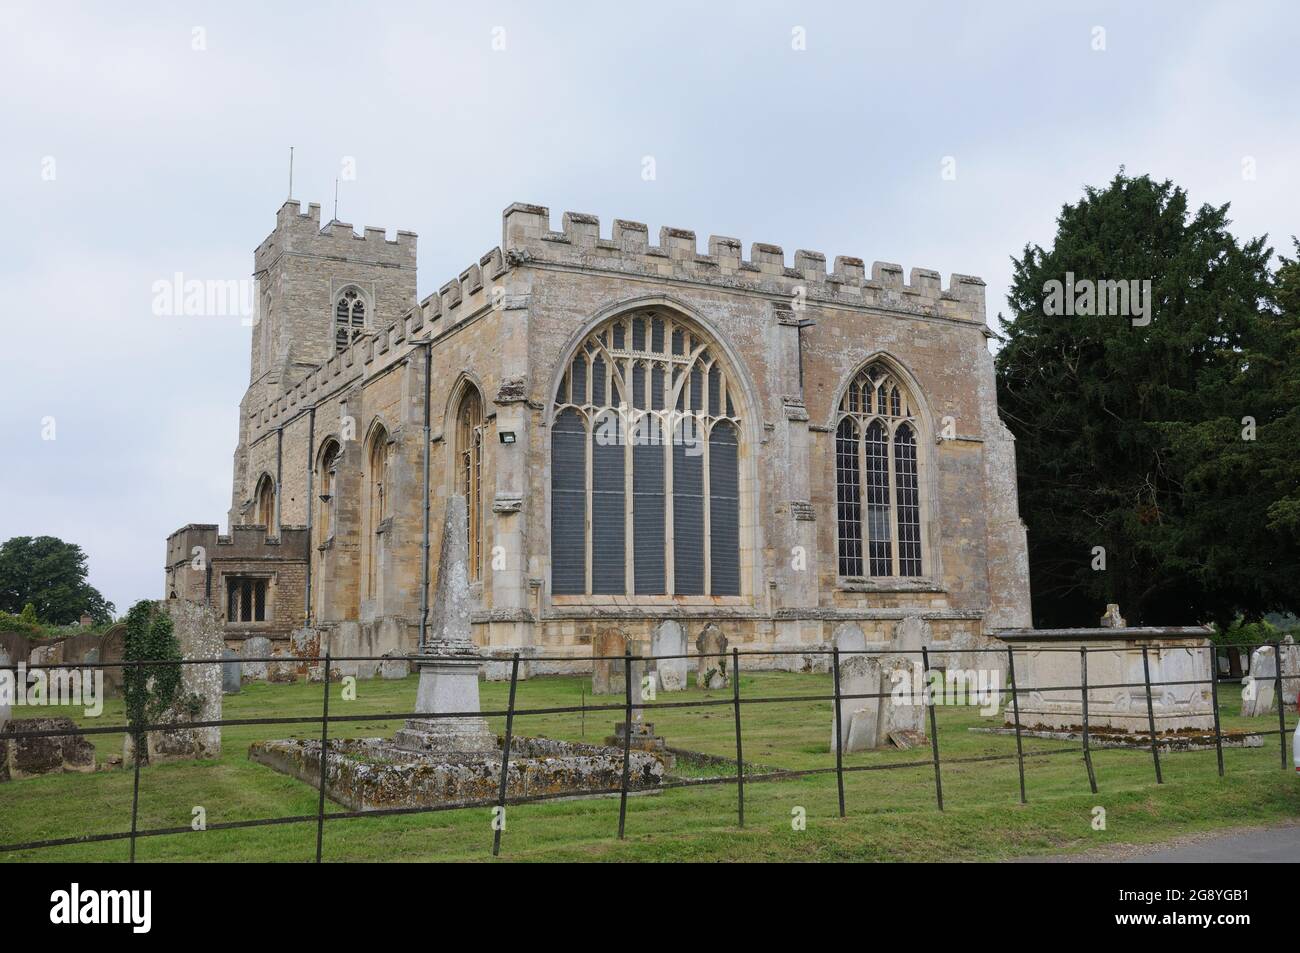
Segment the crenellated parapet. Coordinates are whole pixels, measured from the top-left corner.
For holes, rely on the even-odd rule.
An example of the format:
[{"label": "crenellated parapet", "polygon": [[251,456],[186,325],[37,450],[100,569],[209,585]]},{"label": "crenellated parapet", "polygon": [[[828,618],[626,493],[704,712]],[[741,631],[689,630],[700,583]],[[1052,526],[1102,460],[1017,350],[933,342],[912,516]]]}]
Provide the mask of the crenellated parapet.
[{"label": "crenellated parapet", "polygon": [[[821,305],[872,309],[985,324],[984,282],[976,277],[953,273],[944,289],[939,271],[912,267],[905,282],[902,265],[877,261],[867,267],[862,258],[840,255],[829,264],[823,252],[797,249],[790,264],[781,245],[751,242],[747,257],[740,239],[710,234],[706,253],[700,253],[696,232],[664,225],[652,245],[646,224],[615,218],[608,237],[602,237],[599,219],[590,213],[564,212],[560,230],[553,230],[547,207],[514,203],[503,212],[503,240],[386,327],[362,335],[268,404],[250,410],[254,440],[331,394],[405,356],[407,342],[437,337],[490,307],[509,309],[515,305],[500,281],[511,269],[554,265],[751,291]],[[258,257],[273,254],[277,237],[322,252],[331,247],[357,248],[356,242],[372,242],[377,253],[414,264],[415,234],[398,231],[396,241],[387,240],[380,229],[367,229],[364,238],[340,222],[319,228],[319,206],[314,204],[303,214],[297,202],[287,202],[277,214],[277,229],[258,250]]]},{"label": "crenellated parapet", "polygon": [[205,560],[228,559],[251,560],[263,559],[306,558],[308,533],[305,527],[281,526],[280,536],[267,536],[268,528],[261,525],[233,525],[229,534],[220,534],[217,524],[187,524],[167,537],[167,567],[193,561],[198,555],[195,548],[201,548]]},{"label": "crenellated parapet", "polygon": [[280,255],[286,253],[365,260],[380,265],[414,268],[416,259],[417,234],[409,231],[397,231],[395,239],[388,239],[385,229],[366,225],[358,235],[351,224],[332,220],[321,227],[319,203],[310,203],[305,213],[297,200],[285,201],[277,213],[275,230],[255,249],[255,272],[262,272]]},{"label": "crenellated parapet", "polygon": [[868,274],[862,258],[837,256],[828,272],[826,255],[816,251],[797,250],[790,265],[781,246],[754,241],[746,258],[738,238],[709,235],[706,254],[700,253],[695,231],[666,226],[659,228],[657,244],[651,244],[647,225],[615,218],[608,237],[602,237],[598,217],[586,213],[564,212],[560,230],[552,230],[549,208],[515,202],[503,212],[503,250],[507,262],[553,263],[656,278],[718,285],[835,304],[877,308],[984,322],[984,281],[971,276],[952,273],[944,290],[938,271],[912,267],[905,282],[901,265],[874,261]]}]

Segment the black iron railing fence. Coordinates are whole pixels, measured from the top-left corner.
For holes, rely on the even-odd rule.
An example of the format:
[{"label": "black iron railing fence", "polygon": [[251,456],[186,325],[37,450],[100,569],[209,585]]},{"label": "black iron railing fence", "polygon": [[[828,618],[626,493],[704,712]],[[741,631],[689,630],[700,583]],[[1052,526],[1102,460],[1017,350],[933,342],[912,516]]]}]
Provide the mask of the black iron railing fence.
[{"label": "black iron railing fence", "polygon": [[[130,840],[130,862],[134,862],[138,838],[195,833],[191,826],[139,829],[140,752],[147,731],[320,723],[322,752],[317,813],[209,823],[202,830],[217,831],[314,822],[316,826],[316,862],[322,862],[324,822],[489,807],[499,808],[576,796],[619,795],[618,839],[625,837],[633,712],[728,706],[733,709],[736,759],[735,775],[662,781],[654,790],[735,784],[737,793],[737,824],[744,827],[745,785],[832,773],[836,774],[839,816],[846,817],[845,774],[862,772],[933,768],[936,807],[943,811],[942,766],[1016,760],[1020,803],[1027,803],[1024,752],[1019,698],[1028,692],[1080,692],[1082,720],[1081,745],[1033,750],[1030,757],[1081,753],[1091,792],[1098,793],[1089,720],[1089,692],[1111,689],[1144,688],[1155,782],[1163,784],[1152,688],[1208,684],[1212,693],[1213,734],[1179,734],[1180,741],[1206,743],[1213,738],[1219,777],[1224,776],[1223,735],[1219,710],[1217,652],[1229,648],[1259,648],[1258,643],[1175,648],[1209,653],[1210,678],[1151,681],[1148,647],[1140,647],[1144,677],[1142,682],[1088,683],[1088,654],[1138,650],[1113,647],[1033,647],[1032,652],[1076,652],[1080,659],[1080,685],[1019,686],[1015,672],[1016,647],[1006,646],[1007,683],[1015,738],[1016,754],[941,758],[935,704],[928,689],[923,695],[929,723],[929,757],[922,760],[863,765],[844,765],[842,701],[891,698],[892,692],[841,693],[840,661],[844,656],[919,656],[927,684],[931,671],[931,650],[738,649],[716,656],[723,667],[730,660],[732,697],[636,704],[633,699],[633,664],[651,661],[714,658],[697,654],[587,657],[528,655],[528,661],[623,661],[625,696],[622,704],[519,708],[515,705],[521,654],[512,655],[508,705],[505,709],[458,712],[372,712],[350,715],[329,714],[330,677],[324,677],[320,715],[123,724],[3,733],[5,740],[129,733],[134,737],[133,782],[130,830],[1,844],[0,853]],[[460,717],[505,717],[505,733],[498,796],[420,806],[325,812],[329,725],[365,721],[452,718]],[[532,795],[507,796],[510,747],[516,716],[622,711],[624,716],[621,784],[617,788],[564,790]],[[835,766],[747,773],[743,753],[742,709],[745,705],[834,702]],[[740,690],[741,658],[795,656],[830,656],[833,693],[743,697]],[[1300,675],[1283,674],[1282,644],[1273,641],[1278,729],[1231,732],[1234,738],[1278,736],[1281,768],[1288,770],[1285,681],[1300,681]],[[131,667],[139,672],[150,666],[224,664],[229,660],[216,658],[169,661],[73,662],[22,665],[26,671]],[[327,652],[324,656],[241,658],[240,663],[322,663],[331,675],[333,663],[382,661],[377,656],[333,656]],[[987,658],[1003,654],[996,648],[943,649],[945,655],[973,654]],[[500,855],[502,827],[494,824],[492,855]],[[17,672],[18,663],[0,667]],[[416,664],[420,657],[412,654],[406,660]]]}]

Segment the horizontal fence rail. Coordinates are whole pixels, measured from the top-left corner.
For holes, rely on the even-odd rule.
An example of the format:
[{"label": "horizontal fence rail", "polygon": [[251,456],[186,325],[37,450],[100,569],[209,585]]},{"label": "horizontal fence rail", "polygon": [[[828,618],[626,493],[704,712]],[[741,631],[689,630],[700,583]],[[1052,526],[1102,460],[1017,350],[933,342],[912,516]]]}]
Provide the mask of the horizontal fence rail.
[{"label": "horizontal fence rail", "polygon": [[[140,749],[147,732],[276,725],[321,725],[321,758],[317,813],[208,823],[202,831],[238,830],[290,824],[316,824],[316,863],[321,862],[325,821],[427,814],[486,807],[497,809],[564,798],[620,795],[618,839],[625,837],[633,717],[635,712],[729,706],[734,711],[736,774],[667,780],[652,788],[656,791],[735,784],[737,791],[737,826],[744,827],[744,785],[836,774],[839,816],[846,817],[845,774],[924,768],[933,770],[936,808],[943,812],[942,766],[1017,761],[1020,803],[1027,803],[1025,759],[1067,754],[1082,755],[1091,792],[1098,792],[1089,721],[1089,693],[1105,689],[1144,688],[1155,780],[1162,785],[1159,738],[1155,728],[1152,688],[1209,685],[1214,724],[1213,733],[1177,736],[1179,741],[1214,743],[1219,777],[1224,776],[1223,743],[1219,709],[1217,655],[1220,650],[1261,648],[1260,643],[1201,646],[1158,646],[1157,650],[1209,652],[1210,679],[1151,680],[1149,646],[1119,649],[1114,646],[934,648],[945,656],[974,655],[1007,662],[1007,682],[996,686],[999,699],[1006,690],[1016,746],[1015,753],[958,757],[941,757],[937,719],[929,678],[943,671],[931,667],[931,649],[731,649],[725,653],[580,656],[513,653],[510,657],[509,701],[505,709],[452,712],[378,712],[350,715],[329,714],[329,692],[335,663],[403,660],[416,665],[429,656],[341,656],[325,655],[42,663],[9,662],[0,672],[132,668],[138,673],[152,666],[211,665],[266,662],[303,664],[324,662],[322,710],[319,715],[184,721],[0,732],[0,741],[129,733],[135,739],[130,830],[1,844],[0,853],[129,840],[132,863],[139,838],[196,833],[190,825],[139,829]],[[325,807],[330,724],[425,719],[505,717],[506,723],[497,796],[426,805],[326,812]],[[622,712],[624,730],[620,786],[600,789],[578,788],[532,795],[508,796],[508,770],[515,719],[525,716]],[[923,759],[872,765],[843,764],[842,702],[892,698],[895,692],[851,693],[841,692],[841,659],[855,655],[875,657],[914,656],[926,679],[921,694],[930,730],[930,753]],[[748,770],[743,758],[742,708],[747,705],[827,703],[834,703],[835,766],[757,771]],[[623,703],[519,708],[515,704],[520,662],[623,662],[625,697]],[[671,702],[635,703],[631,686],[634,662],[715,659],[724,671],[731,662],[732,697]],[[785,656],[827,657],[833,692],[744,698],[740,690],[741,659]],[[1079,693],[1082,711],[1081,744],[1024,752],[1019,698],[1029,693]],[[1080,684],[1037,686],[1016,683],[1016,653],[1076,653],[1080,659]],[[1098,683],[1088,681],[1088,654],[1142,653],[1143,681]],[[1272,642],[1277,673],[1267,678],[1275,683],[1278,729],[1231,732],[1234,738],[1279,736],[1282,769],[1287,769],[1286,682],[1300,682],[1300,675],[1283,674],[1282,643]],[[492,856],[500,855],[502,828],[494,824]],[[479,659],[479,663],[506,661],[496,657]],[[1072,735],[1072,727],[1051,730]]]}]

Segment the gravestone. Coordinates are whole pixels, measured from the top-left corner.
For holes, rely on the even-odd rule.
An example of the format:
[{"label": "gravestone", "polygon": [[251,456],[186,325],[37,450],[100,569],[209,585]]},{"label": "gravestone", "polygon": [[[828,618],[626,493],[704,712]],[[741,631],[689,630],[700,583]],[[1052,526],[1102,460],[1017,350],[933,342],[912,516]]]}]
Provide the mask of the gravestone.
[{"label": "gravestone", "polygon": [[[840,695],[875,693],[879,691],[880,671],[878,662],[861,653],[867,646],[865,634],[856,623],[847,622],[837,625],[832,636],[833,646],[839,650]],[[832,751],[835,751],[835,727],[839,724],[844,752],[866,750],[874,746],[878,704],[877,700],[859,699],[841,699],[838,723],[832,713]],[[854,731],[855,722],[859,727]]]},{"label": "gravestone", "polygon": [[[9,722],[7,729],[0,729],[0,781],[13,780],[60,772],[93,772],[96,766],[94,746],[87,737],[75,733],[76,725],[69,717],[16,719]],[[70,734],[18,739],[3,737],[5,731],[14,733],[66,730]]]},{"label": "gravestone", "polygon": [[699,656],[696,679],[697,687],[713,689],[724,688],[729,684],[728,675],[728,640],[719,627],[711,622],[705,626],[696,642],[697,652]]},{"label": "gravestone", "polygon": [[222,669],[222,688],[223,694],[239,694],[241,690],[241,665],[239,653],[229,648],[225,648],[222,653],[223,662]]},{"label": "gravestone", "polygon": [[930,624],[920,617],[915,615],[906,617],[896,624],[894,632],[894,642],[898,651],[906,653],[913,653],[908,655],[909,660],[913,659],[919,663],[922,658],[920,651],[923,647],[928,647],[932,640],[932,632]]},{"label": "gravestone", "polygon": [[29,660],[31,652],[30,640],[23,634],[16,632],[0,632],[0,649],[6,652],[12,664]]},{"label": "gravestone", "polygon": [[52,665],[57,665],[64,662],[63,640],[51,643],[34,642],[29,661],[31,666]]},{"label": "gravestone", "polygon": [[1275,698],[1275,681],[1277,673],[1277,662],[1272,646],[1261,646],[1251,654],[1250,673],[1243,681],[1241,717],[1257,717],[1269,714],[1272,709]]},{"label": "gravestone", "polygon": [[121,665],[109,664],[122,662],[125,654],[125,645],[126,627],[124,623],[118,623],[110,628],[102,637],[100,645],[100,662],[103,666],[105,694],[108,698],[121,697],[124,680],[124,669]]},{"label": "gravestone", "polygon": [[385,655],[378,664],[378,673],[381,678],[387,680],[398,680],[406,678],[410,673],[410,664],[405,658]]},{"label": "gravestone", "polygon": [[629,648],[629,641],[625,632],[619,627],[607,627],[598,630],[592,642],[593,649],[592,694],[596,695],[617,694],[622,695],[625,691],[624,680],[625,662],[621,660]]},{"label": "gravestone", "polygon": [[[223,662],[216,662],[180,665],[180,688],[172,705],[158,720],[164,724],[222,720]],[[174,634],[179,644],[182,659],[220,659],[225,648],[221,623],[210,606],[184,599],[167,599],[157,604],[172,618]],[[151,763],[160,761],[217,758],[221,751],[221,729],[217,727],[171,728],[147,732],[145,760]],[[129,733],[124,736],[123,764],[131,763],[134,756],[133,736]]]},{"label": "gravestone", "polygon": [[655,630],[651,644],[651,656],[674,655],[682,657],[668,659],[656,657],[655,664],[659,690],[666,692],[679,691],[686,689],[688,673],[687,643],[685,630],[679,622],[669,619],[662,622]]},{"label": "gravestone", "polygon": [[1127,624],[1126,620],[1122,617],[1118,604],[1107,604],[1105,612],[1100,621],[1100,626],[1104,628],[1125,628]]},{"label": "gravestone", "polygon": [[269,663],[264,661],[249,661],[255,659],[265,659],[270,657],[272,653],[272,647],[269,639],[261,636],[254,636],[244,640],[241,649],[242,670],[241,677],[244,682],[253,681],[267,681],[269,672]]},{"label": "gravestone", "polygon": [[6,649],[0,645],[0,731],[3,731],[4,727],[11,715],[11,701],[17,690],[16,679],[17,671],[10,671],[3,668],[11,664],[10,657]]}]

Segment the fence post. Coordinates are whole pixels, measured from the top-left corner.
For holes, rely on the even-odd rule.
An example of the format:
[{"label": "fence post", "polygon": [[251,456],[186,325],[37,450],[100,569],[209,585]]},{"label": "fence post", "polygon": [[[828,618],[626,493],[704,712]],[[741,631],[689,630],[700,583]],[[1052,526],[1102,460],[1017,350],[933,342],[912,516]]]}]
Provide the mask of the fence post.
[{"label": "fence post", "polygon": [[1149,667],[1149,658],[1148,647],[1144,645],[1142,649],[1142,655],[1150,737],[1153,761],[1158,785],[1163,783],[1154,718]]},{"label": "fence post", "polygon": [[1218,693],[1217,688],[1217,647],[1212,644],[1209,648],[1211,662],[1210,667],[1210,678],[1216,751],[1219,777],[1224,777],[1224,764]]},{"label": "fence post", "polygon": [[517,676],[520,656],[517,651],[512,658],[511,678],[499,788],[498,805],[498,814],[495,820],[492,856],[499,856],[502,831],[504,827],[505,807],[508,779],[508,766],[512,739],[513,721],[516,697]]},{"label": "fence post", "polygon": [[329,692],[331,669],[331,652],[327,646],[322,680],[324,686],[321,743],[319,788],[316,848],[316,863],[322,863],[323,829],[325,810],[325,796],[327,776],[328,733]]},{"label": "fence post", "polygon": [[1014,664],[1014,648],[1009,644],[1007,648],[1009,675],[1011,686],[1013,714],[1019,778],[1020,800],[1022,804],[1027,804],[1021,728],[1018,705],[1018,694]]},{"label": "fence post", "polygon": [[929,714],[932,754],[934,766],[937,806],[939,810],[943,812],[943,801],[941,779],[940,758],[938,745],[936,713],[934,709],[933,694],[930,689],[929,676],[930,671],[927,648],[922,645],[923,667],[925,676],[923,689]]},{"label": "fence post", "polygon": [[837,646],[833,646],[832,653],[835,711],[834,715],[836,766],[839,812],[840,817],[845,817],[845,798],[842,756],[843,752],[843,730],[842,726],[839,651]]},{"label": "fence post", "polygon": [[[140,783],[141,743],[147,745],[147,734],[140,732],[139,713],[135,712],[132,719],[133,725],[132,735],[133,739],[134,771],[130,847],[130,863],[134,864],[136,852],[136,835],[138,827],[138,800]],[[143,697],[144,687],[141,662],[137,661],[135,665],[135,691]]]},{"label": "fence post", "polygon": [[631,731],[632,725],[632,666],[630,646],[625,649],[625,713],[623,755],[618,832],[618,839],[624,839],[627,802],[629,783]]},{"label": "fence post", "polygon": [[1090,784],[1091,792],[1097,794],[1098,790],[1090,749],[1087,659],[1087,647],[1080,645],[1081,667],[1081,690],[1083,737],[1083,751]]},{"label": "fence post", "polygon": [[1279,733],[1281,766],[1283,770],[1287,770],[1287,744],[1285,718],[1285,700],[1283,690],[1281,645],[1280,641],[1273,641],[1275,665],[1275,691],[1278,707]]},{"label": "fence post", "polygon": [[738,826],[744,827],[744,769],[742,743],[738,648],[732,647],[732,657],[733,701],[735,729],[737,772],[738,818]]}]

